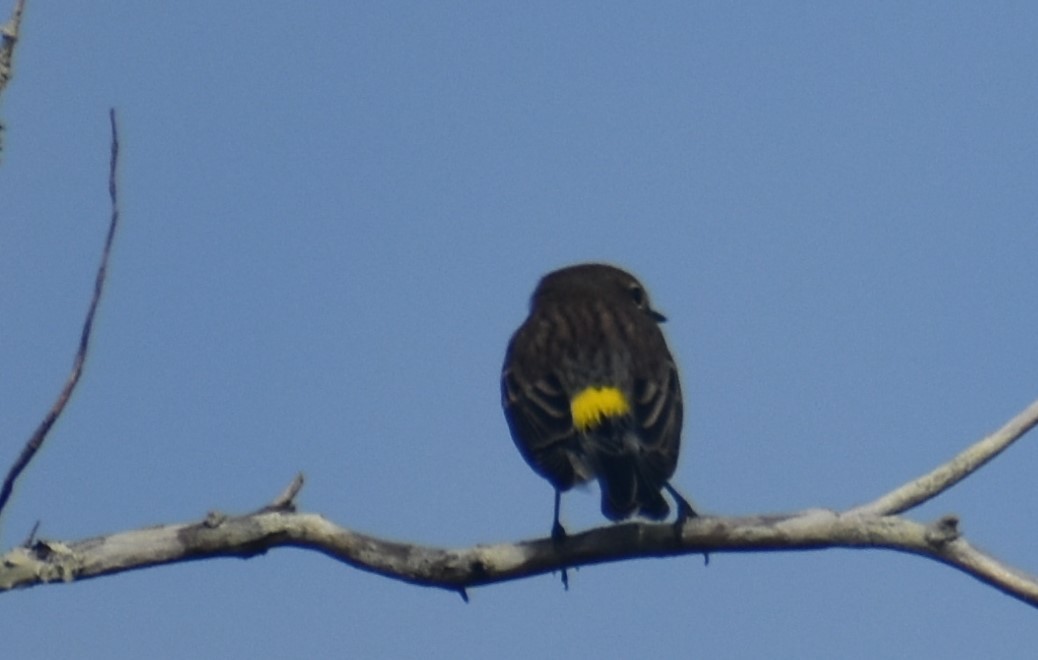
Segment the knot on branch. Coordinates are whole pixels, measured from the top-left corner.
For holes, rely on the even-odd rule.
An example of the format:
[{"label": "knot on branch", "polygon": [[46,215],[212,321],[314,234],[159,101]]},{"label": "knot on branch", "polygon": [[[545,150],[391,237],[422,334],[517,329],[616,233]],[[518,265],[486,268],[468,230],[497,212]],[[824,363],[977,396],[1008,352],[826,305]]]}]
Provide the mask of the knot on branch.
[{"label": "knot on branch", "polygon": [[222,512],[216,511],[209,511],[201,525],[207,528],[212,529],[219,527],[227,520],[228,516]]},{"label": "knot on branch", "polygon": [[941,546],[959,538],[960,534],[959,527],[959,517],[953,514],[950,514],[942,517],[927,527],[926,534],[926,539],[929,544],[936,546]]}]

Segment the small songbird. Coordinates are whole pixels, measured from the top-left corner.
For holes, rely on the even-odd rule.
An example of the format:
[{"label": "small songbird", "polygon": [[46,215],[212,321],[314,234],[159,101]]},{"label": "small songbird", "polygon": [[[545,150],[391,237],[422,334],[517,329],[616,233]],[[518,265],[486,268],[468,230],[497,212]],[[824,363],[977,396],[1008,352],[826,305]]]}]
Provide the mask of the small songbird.
[{"label": "small songbird", "polygon": [[670,508],[661,491],[666,489],[678,505],[678,523],[697,514],[689,503],[669,483],[677,464],[682,426],[683,403],[677,369],[659,325],[666,318],[651,307],[647,292],[635,277],[617,267],[601,264],[580,264],[551,272],[542,278],[531,298],[529,315],[509,341],[501,379],[503,408],[514,442],[527,463],[555,488],[552,537],[560,542],[566,534],[559,520],[560,495],[575,485],[597,478],[601,492],[601,512],[615,522],[636,515],[655,520],[665,519]]}]

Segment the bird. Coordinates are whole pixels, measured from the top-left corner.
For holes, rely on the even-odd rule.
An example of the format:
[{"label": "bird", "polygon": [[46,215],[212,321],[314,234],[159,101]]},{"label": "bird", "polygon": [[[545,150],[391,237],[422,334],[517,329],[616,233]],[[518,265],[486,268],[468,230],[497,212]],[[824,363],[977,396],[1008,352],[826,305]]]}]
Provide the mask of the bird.
[{"label": "bird", "polygon": [[678,506],[677,525],[698,514],[690,503],[669,483],[678,463],[683,417],[683,401],[677,367],[659,325],[667,318],[651,306],[647,290],[633,275],[615,266],[601,263],[583,263],[555,270],[543,276],[531,296],[528,315],[508,343],[501,376],[502,408],[514,443],[529,466],[555,488],[552,539],[560,543],[568,536],[559,519],[561,494],[579,484],[597,479],[601,493],[601,511],[608,520],[621,521],[636,516],[663,521],[671,509],[662,492],[667,491]]}]

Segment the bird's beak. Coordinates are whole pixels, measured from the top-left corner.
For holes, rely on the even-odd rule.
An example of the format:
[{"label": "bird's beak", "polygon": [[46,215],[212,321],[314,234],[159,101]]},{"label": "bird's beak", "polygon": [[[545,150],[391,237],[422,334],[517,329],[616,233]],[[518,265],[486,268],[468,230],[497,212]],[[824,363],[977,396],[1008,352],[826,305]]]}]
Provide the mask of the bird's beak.
[{"label": "bird's beak", "polygon": [[661,323],[666,322],[667,320],[666,316],[656,310],[650,309],[649,312],[650,315],[656,322]]}]

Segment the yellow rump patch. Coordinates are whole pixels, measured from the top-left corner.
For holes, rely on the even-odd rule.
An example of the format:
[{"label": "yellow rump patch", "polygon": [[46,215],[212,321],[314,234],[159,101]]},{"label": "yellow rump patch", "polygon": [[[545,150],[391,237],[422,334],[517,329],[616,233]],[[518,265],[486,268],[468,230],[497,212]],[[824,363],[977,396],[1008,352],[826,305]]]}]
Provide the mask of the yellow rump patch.
[{"label": "yellow rump patch", "polygon": [[590,387],[577,394],[571,402],[571,412],[574,424],[578,430],[583,431],[596,426],[605,418],[622,416],[630,412],[630,406],[625,396],[619,389],[612,387]]}]

